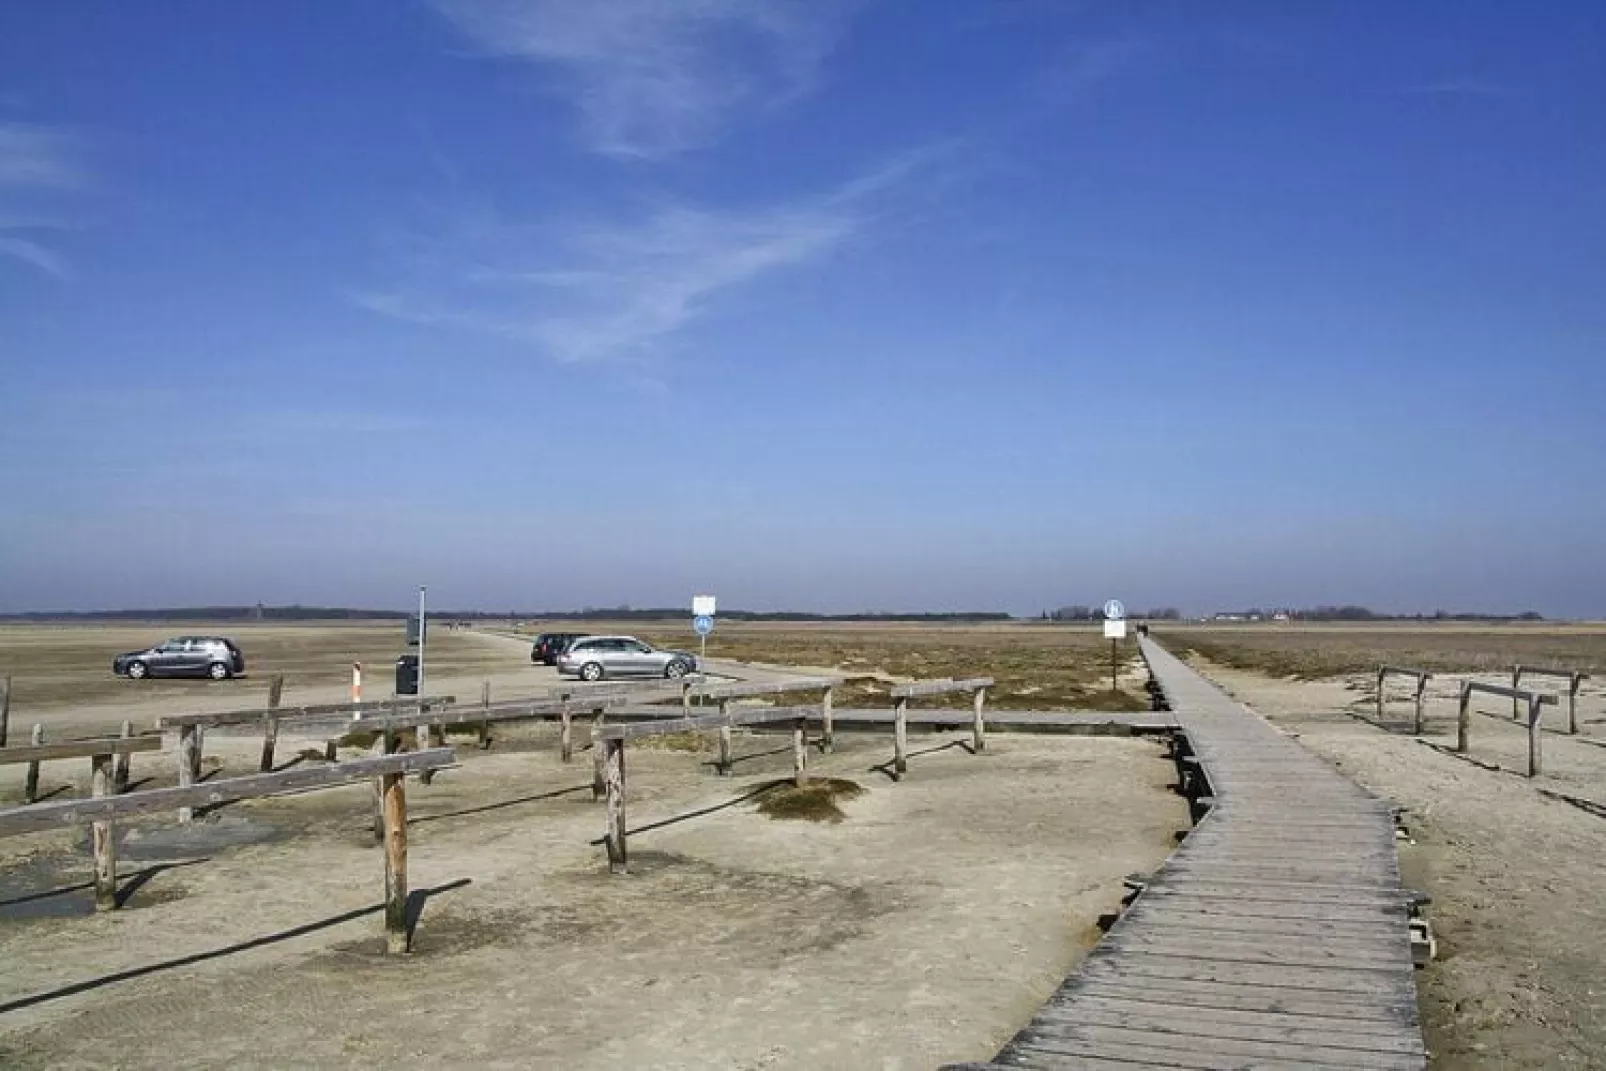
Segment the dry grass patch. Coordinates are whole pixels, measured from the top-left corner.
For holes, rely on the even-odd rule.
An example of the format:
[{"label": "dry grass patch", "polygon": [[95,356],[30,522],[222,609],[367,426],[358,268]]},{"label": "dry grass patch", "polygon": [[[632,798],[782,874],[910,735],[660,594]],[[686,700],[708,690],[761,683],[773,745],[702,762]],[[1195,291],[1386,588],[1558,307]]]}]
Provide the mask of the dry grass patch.
[{"label": "dry grass patch", "polygon": [[855,781],[836,778],[813,778],[798,786],[790,779],[772,781],[761,787],[757,810],[772,819],[840,823],[846,816],[837,802],[857,798],[867,791]]}]

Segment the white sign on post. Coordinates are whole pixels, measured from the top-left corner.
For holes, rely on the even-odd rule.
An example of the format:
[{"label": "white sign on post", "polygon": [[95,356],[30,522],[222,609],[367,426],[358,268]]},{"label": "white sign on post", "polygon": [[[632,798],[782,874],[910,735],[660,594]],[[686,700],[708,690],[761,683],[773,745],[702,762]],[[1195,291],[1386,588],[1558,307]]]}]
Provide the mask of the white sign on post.
[{"label": "white sign on post", "polygon": [[1127,623],[1124,617],[1104,620],[1104,635],[1105,639],[1118,640],[1125,639],[1127,632],[1126,627]]},{"label": "white sign on post", "polygon": [[698,595],[693,597],[692,604],[692,613],[694,617],[714,617],[716,610],[716,597],[711,595]]}]

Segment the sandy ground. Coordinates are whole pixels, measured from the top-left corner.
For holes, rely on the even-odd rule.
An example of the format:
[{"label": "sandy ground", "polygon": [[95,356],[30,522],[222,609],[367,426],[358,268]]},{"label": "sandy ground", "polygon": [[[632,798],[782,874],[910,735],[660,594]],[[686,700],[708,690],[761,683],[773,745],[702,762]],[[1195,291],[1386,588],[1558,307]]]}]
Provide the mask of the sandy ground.
[{"label": "sandy ground", "polygon": [[[998,737],[980,757],[926,735],[913,738],[912,776],[896,786],[869,770],[891,751],[884,737],[847,736],[816,772],[853,779],[867,789],[838,824],[771,821],[738,797],[790,767],[788,742],[777,736],[746,736],[736,778],[714,778],[698,753],[632,748],[629,760],[632,874],[611,877],[593,840],[602,832],[602,809],[589,798],[589,755],[567,768],[557,761],[549,730],[505,731],[490,753],[459,747],[464,766],[409,790],[412,886],[428,890],[412,958],[383,957],[377,911],[383,864],[367,830],[371,792],[362,786],[228,806],[188,829],[153,820],[122,831],[125,875],[159,866],[119,913],[85,914],[88,861],[81,831],[0,840],[0,1067],[370,1067],[390,1060],[453,1067],[674,1068],[917,1068],[990,1056],[1031,1014],[1096,938],[1095,918],[1117,904],[1123,875],[1154,869],[1186,817],[1157,743],[1137,739]],[[208,737],[231,772],[251,766],[255,739]]]},{"label": "sandy ground", "polygon": [[[1402,865],[1411,884],[1434,897],[1429,913],[1439,945],[1439,960],[1418,974],[1420,999],[1433,1066],[1444,1068],[1606,1068],[1606,902],[1600,897],[1606,861],[1606,819],[1540,794],[1541,787],[1606,803],[1606,751],[1583,740],[1545,734],[1545,775],[1532,781],[1514,772],[1526,769],[1526,734],[1509,721],[1509,702],[1485,697],[1479,706],[1505,718],[1473,716],[1470,754],[1503,770],[1488,770],[1418,743],[1409,736],[1410,704],[1391,703],[1387,731],[1351,715],[1372,713],[1371,684],[1362,676],[1303,684],[1202,664],[1207,674],[1374,791],[1410,809],[1407,820],[1415,843],[1401,847]],[[1455,704],[1448,681],[1434,685],[1428,740],[1453,747]],[[1606,702],[1597,684],[1587,687],[1579,711],[1590,739],[1600,740]]]}]

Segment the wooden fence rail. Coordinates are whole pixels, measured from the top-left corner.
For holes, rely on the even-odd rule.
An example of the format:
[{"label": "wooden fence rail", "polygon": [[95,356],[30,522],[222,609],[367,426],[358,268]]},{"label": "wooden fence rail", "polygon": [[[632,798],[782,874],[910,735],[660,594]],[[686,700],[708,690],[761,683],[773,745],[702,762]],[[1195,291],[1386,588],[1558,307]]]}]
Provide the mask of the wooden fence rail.
[{"label": "wooden fence rail", "polygon": [[987,690],[995,685],[992,677],[959,679],[946,679],[914,682],[894,687],[889,693],[895,704],[893,780],[900,780],[907,772],[907,737],[908,705],[909,699],[966,691],[973,692],[972,748],[975,753],[981,753],[985,748],[984,704]]},{"label": "wooden fence rail", "polygon": [[[1590,673],[1555,667],[1530,666],[1518,664],[1513,667],[1512,688],[1520,688],[1523,676],[1545,676],[1566,679],[1568,683],[1568,733],[1575,736],[1578,732],[1576,707],[1577,695],[1583,680],[1590,679]],[[1513,718],[1518,716],[1516,700],[1513,700]]]},{"label": "wooden fence rail", "polygon": [[1385,682],[1387,677],[1392,675],[1413,677],[1415,681],[1414,699],[1415,709],[1414,734],[1420,737],[1424,731],[1424,695],[1428,682],[1432,679],[1433,673],[1427,671],[1413,668],[1381,665],[1376,672],[1376,717],[1379,722],[1383,721],[1385,710]]},{"label": "wooden fence rail", "polygon": [[606,725],[595,731],[596,748],[602,759],[604,793],[607,801],[607,828],[605,837],[610,873],[627,874],[625,746],[629,740],[668,734],[716,729],[721,732],[722,768],[729,765],[729,730],[734,726],[791,722],[793,730],[794,785],[802,786],[808,779],[805,737],[807,719],[821,715],[819,706],[796,706],[792,707],[754,707],[645,722]]},{"label": "wooden fence rail", "polygon": [[1542,770],[1541,733],[1541,714],[1544,705],[1558,705],[1557,695],[1471,681],[1462,681],[1459,700],[1457,741],[1456,750],[1461,753],[1468,752],[1471,704],[1471,695],[1478,693],[1510,698],[1515,702],[1526,702],[1528,706],[1528,777],[1537,776]]},{"label": "wooden fence rail", "polygon": [[801,691],[821,690],[821,733],[819,744],[822,753],[834,752],[834,708],[835,688],[843,683],[846,678],[830,676],[786,678],[776,681],[750,682],[735,682],[702,687],[697,694],[718,701],[721,711],[728,711],[730,702],[734,699],[786,694]]},{"label": "wooden fence rail", "polygon": [[386,898],[385,925],[389,952],[407,952],[410,939],[406,922],[406,825],[404,779],[407,773],[451,765],[456,759],[451,748],[380,756],[325,766],[302,767],[273,774],[256,774],[199,785],[114,795],[110,793],[110,754],[95,756],[95,799],[37,803],[0,811],[0,837],[92,824],[96,868],[96,905],[101,911],[117,908],[114,821],[137,815],[216,804],[377,778],[384,801],[385,820]]},{"label": "wooden fence rail", "polygon": [[[372,703],[324,704],[285,708],[274,706],[259,709],[160,716],[155,723],[157,730],[178,730],[178,783],[181,788],[199,782],[204,750],[204,732],[205,728],[258,724],[263,731],[262,772],[270,772],[280,729],[291,727],[300,728],[338,718],[364,719],[369,712],[396,712],[404,705],[429,711],[456,702],[452,695],[422,698],[403,697]],[[193,815],[187,809],[180,812],[179,821],[188,823]],[[332,740],[326,752],[331,762],[335,759],[335,748]],[[279,692],[276,688],[269,698],[274,700]]]},{"label": "wooden fence rail", "polygon": [[92,775],[102,755],[109,761],[117,759],[113,775],[113,788],[120,793],[128,782],[128,756],[135,752],[160,751],[161,739],[159,735],[108,737],[73,740],[44,745],[42,727],[36,725],[35,739],[40,742],[27,746],[0,749],[0,765],[27,764],[24,792],[25,804],[37,801],[40,762],[90,758]]}]

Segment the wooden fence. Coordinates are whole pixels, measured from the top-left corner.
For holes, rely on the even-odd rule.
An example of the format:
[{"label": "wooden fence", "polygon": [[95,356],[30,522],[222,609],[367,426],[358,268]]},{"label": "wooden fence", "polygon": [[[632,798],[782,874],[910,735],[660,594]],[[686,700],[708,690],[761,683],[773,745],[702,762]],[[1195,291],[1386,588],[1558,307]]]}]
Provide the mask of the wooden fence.
[{"label": "wooden fence", "polygon": [[894,687],[889,694],[895,701],[893,780],[900,780],[907,771],[907,728],[909,699],[967,691],[973,692],[972,750],[978,754],[985,749],[984,707],[987,690],[995,684],[993,677],[962,679],[947,679],[915,682]]},{"label": "wooden fence", "polygon": [[1424,733],[1424,694],[1428,683],[1432,677],[1432,673],[1420,669],[1382,665],[1376,671],[1376,719],[1381,723],[1384,717],[1386,700],[1385,687],[1386,678],[1391,675],[1408,676],[1415,679],[1414,699],[1415,709],[1414,732],[1418,737]]},{"label": "wooden fence", "polygon": [[[274,705],[257,709],[161,716],[156,720],[156,729],[178,731],[178,783],[181,788],[199,781],[204,749],[204,730],[208,728],[259,724],[263,733],[263,746],[259,769],[265,773],[272,770],[277,738],[282,727],[300,726],[343,717],[358,719],[377,713],[394,713],[404,706],[421,707],[426,710],[456,702],[453,696],[423,697],[400,697],[378,702],[326,704],[284,708]],[[330,761],[334,760],[334,744],[331,740],[326,752]],[[180,813],[180,822],[189,822],[191,817],[187,810]],[[269,700],[279,698],[276,688]]]},{"label": "wooden fence", "polygon": [[1542,770],[1541,731],[1543,705],[1556,705],[1558,701],[1556,695],[1472,681],[1462,681],[1459,698],[1456,752],[1464,753],[1468,751],[1472,694],[1478,693],[1511,698],[1514,702],[1526,702],[1528,707],[1528,777],[1537,776]]},{"label": "wooden fence", "polygon": [[731,726],[791,722],[793,731],[794,785],[802,785],[808,779],[807,764],[806,725],[809,716],[820,717],[820,707],[799,706],[795,707],[754,707],[640,723],[605,725],[596,732],[597,751],[602,757],[604,788],[607,804],[607,831],[605,836],[610,872],[621,875],[627,872],[625,781],[625,745],[628,740],[667,734],[718,729],[721,733],[722,765],[729,765],[730,757],[726,750]]},{"label": "wooden fence", "polygon": [[110,754],[94,757],[94,799],[31,804],[0,811],[0,837],[91,824],[96,871],[95,886],[97,910],[111,910],[117,907],[116,849],[113,822],[131,816],[178,809],[186,813],[197,807],[376,778],[384,805],[386,897],[385,927],[389,952],[407,952],[411,946],[406,917],[407,881],[406,818],[404,780],[406,774],[452,764],[456,757],[450,748],[373,757],[325,766],[303,767],[272,774],[256,774],[204,784],[112,795]]},{"label": "wooden fence", "polygon": [[[834,752],[834,688],[843,682],[843,678],[831,677],[801,677],[769,682],[738,682],[713,686],[700,690],[699,695],[717,701],[720,714],[730,713],[732,700],[815,690],[821,690],[821,728],[820,747],[822,752]],[[720,730],[721,761],[716,768],[719,775],[728,776],[731,771],[731,722],[727,721]]]},{"label": "wooden fence", "polygon": [[44,744],[42,726],[34,726],[35,745],[0,749],[0,765],[28,764],[25,776],[24,801],[30,804],[37,800],[40,763],[48,761],[90,758],[92,778],[104,762],[111,770],[110,791],[121,792],[127,787],[129,775],[128,756],[134,753],[160,751],[162,741],[159,735],[131,736],[129,723],[125,721],[123,736],[72,740],[51,744]]},{"label": "wooden fence", "polygon": [[[1589,673],[1561,668],[1518,665],[1513,666],[1512,689],[1519,689],[1523,676],[1543,676],[1561,678],[1568,680],[1568,734],[1578,735],[1576,705],[1577,695],[1583,680],[1591,678]],[[1518,701],[1514,697],[1512,714],[1514,719],[1519,717]]]}]

